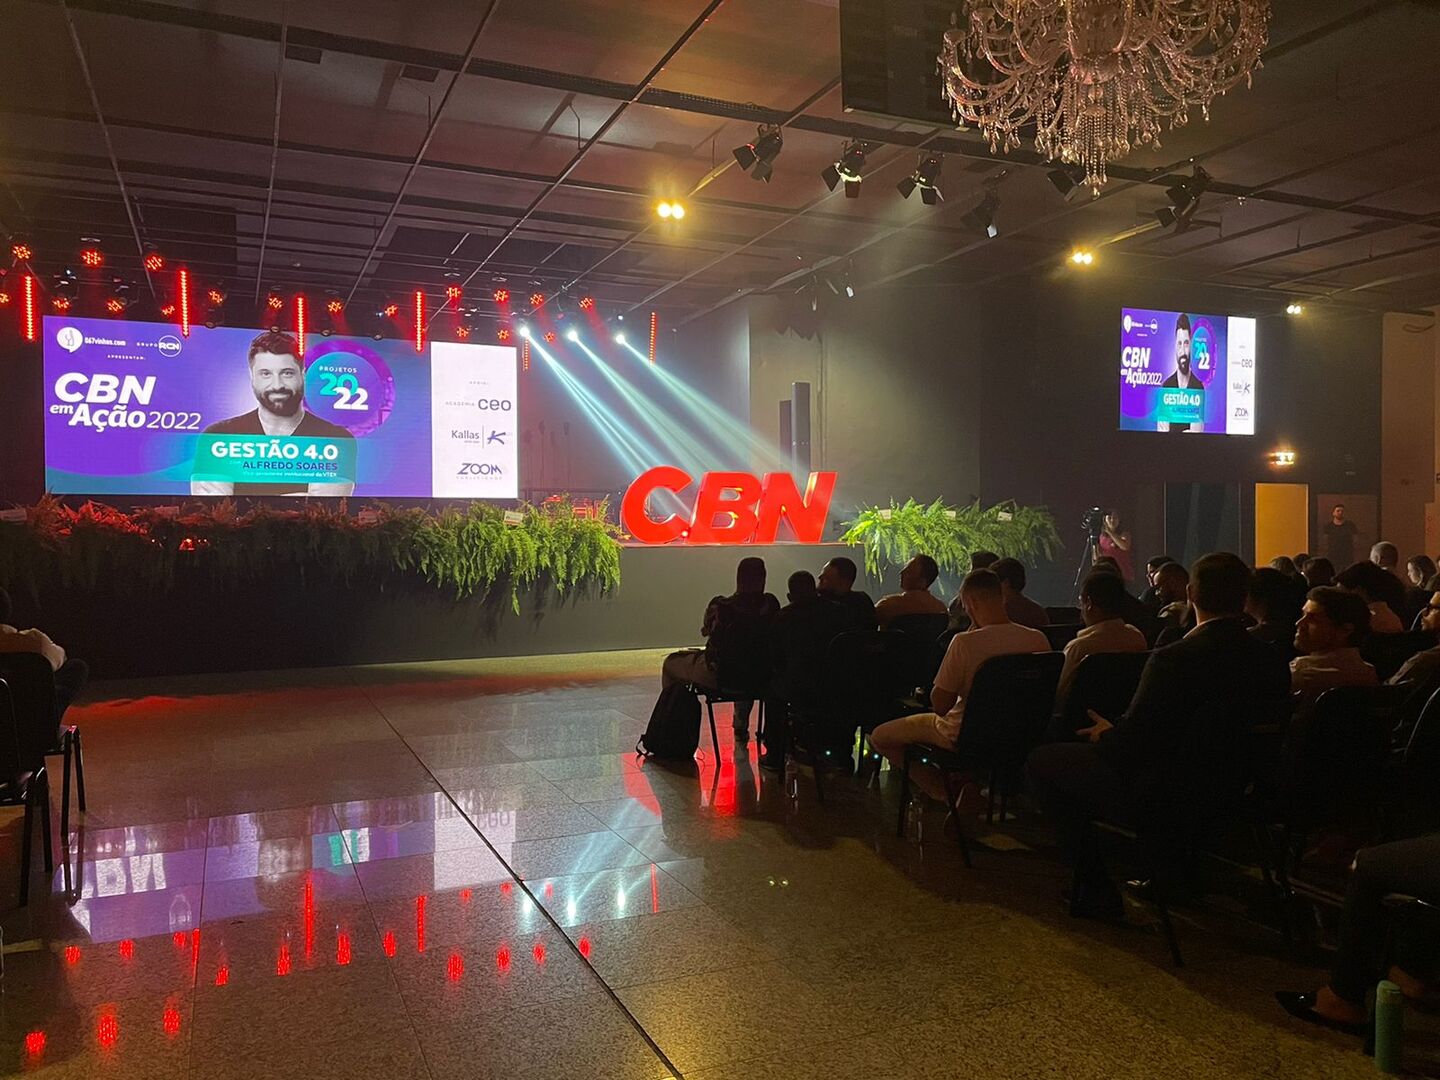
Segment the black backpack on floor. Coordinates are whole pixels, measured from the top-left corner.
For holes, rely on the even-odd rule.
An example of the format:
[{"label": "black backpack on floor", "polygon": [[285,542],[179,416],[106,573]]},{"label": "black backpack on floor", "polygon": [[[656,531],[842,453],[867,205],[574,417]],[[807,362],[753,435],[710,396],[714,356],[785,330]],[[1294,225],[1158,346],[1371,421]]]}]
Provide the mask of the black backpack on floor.
[{"label": "black backpack on floor", "polygon": [[699,745],[700,727],[700,704],[697,696],[682,682],[663,689],[654,707],[646,731],[636,744],[636,752],[661,759],[678,760],[692,760]]}]

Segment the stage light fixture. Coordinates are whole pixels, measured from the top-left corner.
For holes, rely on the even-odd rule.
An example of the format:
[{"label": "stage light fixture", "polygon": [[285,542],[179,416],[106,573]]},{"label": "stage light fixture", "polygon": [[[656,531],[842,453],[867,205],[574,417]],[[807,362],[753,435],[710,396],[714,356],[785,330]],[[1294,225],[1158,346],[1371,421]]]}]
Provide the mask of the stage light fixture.
[{"label": "stage light fixture", "polygon": [[568,341],[574,342],[578,342],[580,338],[578,330],[572,327],[566,332],[565,336]]},{"label": "stage light fixture", "polygon": [[917,188],[920,192],[924,205],[934,205],[944,200],[938,186],[943,168],[943,156],[936,154],[921,155],[913,174],[899,182],[896,189],[906,200]]},{"label": "stage light fixture", "polygon": [[379,313],[385,317],[394,318],[398,316],[399,307],[397,303],[390,301],[385,304]]},{"label": "stage light fixture", "polygon": [[1061,196],[1068,202],[1073,201],[1075,197],[1084,190],[1084,170],[1074,166],[1062,166],[1047,172],[1047,178]]},{"label": "stage light fixture", "polygon": [[1088,266],[1092,264],[1094,260],[1094,254],[1086,249],[1077,248],[1073,250],[1070,256],[1071,263],[1078,266]]},{"label": "stage light fixture", "polygon": [[413,294],[414,332],[414,347],[417,354],[423,354],[425,341],[425,294],[423,290],[415,290]]},{"label": "stage light fixture", "polygon": [[1211,177],[1201,166],[1196,164],[1190,177],[1173,177],[1174,182],[1165,191],[1171,206],[1158,208],[1155,212],[1156,221],[1164,228],[1172,228],[1175,234],[1183,233],[1189,228],[1198,209],[1201,197],[1210,185]]},{"label": "stage light fixture", "polygon": [[174,315],[176,310],[176,305],[172,303],[168,303],[159,307],[159,312],[163,317],[168,318]]},{"label": "stage light fixture", "polygon": [[27,342],[35,342],[37,335],[37,329],[39,322],[37,307],[37,290],[35,276],[29,272],[23,276],[22,283],[24,310],[23,316],[24,322],[24,337]]},{"label": "stage light fixture", "polygon": [[626,342],[626,338],[624,332],[619,332],[614,335],[614,340],[617,344],[624,345]]},{"label": "stage light fixture", "polygon": [[272,289],[267,297],[266,303],[268,308],[272,311],[278,311],[283,307],[284,303],[283,299],[278,292]]},{"label": "stage light fixture", "polygon": [[1304,314],[1304,306],[1294,301],[1286,306],[1286,311],[1287,315],[1296,316]]},{"label": "stage light fixture", "polygon": [[153,273],[158,272],[164,269],[165,262],[163,257],[153,244],[147,244],[143,264],[145,271]]},{"label": "stage light fixture", "polygon": [[344,302],[337,296],[332,295],[327,301],[326,308],[327,312],[332,315],[338,315],[342,313],[344,308]]},{"label": "stage light fixture", "polygon": [[783,137],[779,125],[771,124],[760,124],[757,129],[757,136],[754,142],[748,143],[734,149],[733,154],[742,169],[749,171],[752,179],[769,182],[773,174],[773,164],[783,148]]},{"label": "stage light fixture", "polygon": [[225,302],[226,296],[225,292],[218,288],[211,288],[207,293],[207,299],[210,304],[217,307],[221,305]]},{"label": "stage light fixture", "polygon": [[11,302],[12,298],[8,291],[0,291],[0,307],[8,306]]},{"label": "stage light fixture", "polygon": [[583,311],[592,311],[595,306],[595,299],[591,296],[583,296],[579,302],[579,308]]},{"label": "stage light fixture", "polygon": [[982,231],[991,239],[996,238],[1000,232],[995,222],[995,217],[999,204],[998,196],[992,189],[980,203],[962,216],[962,220],[971,226],[977,231]]},{"label": "stage light fixture", "polygon": [[72,306],[72,302],[70,298],[66,296],[56,296],[52,298],[52,306],[55,311],[62,313],[68,312]]},{"label": "stage light fixture", "polygon": [[462,297],[463,291],[461,286],[452,284],[446,287],[446,299],[453,304],[457,304]]},{"label": "stage light fixture", "polygon": [[[179,307],[179,318],[183,336],[188,337],[190,333],[191,319],[191,287],[190,274],[187,268],[181,267],[177,274],[177,289],[176,294]],[[212,308],[211,316],[205,321],[207,326],[214,326],[214,312]],[[210,296],[215,297],[217,291],[212,288]],[[216,302],[213,308],[220,308],[220,303]],[[224,296],[221,292],[219,301],[223,302]]]},{"label": "stage light fixture", "polygon": [[866,162],[867,154],[867,145],[859,139],[845,143],[840,157],[822,171],[821,176],[828,188],[832,192],[843,182],[845,198],[856,198],[860,195],[862,177],[861,172]]},{"label": "stage light fixture", "polygon": [[512,334],[510,328],[502,327],[497,330],[497,340],[502,343],[510,342]]},{"label": "stage light fixture", "polygon": [[508,304],[510,300],[510,292],[504,288],[496,288],[492,295],[493,301],[498,304]]},{"label": "stage light fixture", "polygon": [[17,261],[22,262],[26,262],[33,258],[33,249],[29,243],[23,240],[17,239],[12,243],[11,249],[12,257]]},{"label": "stage light fixture", "polygon": [[543,334],[544,341],[548,344],[552,344],[556,341],[557,337],[556,333],[553,331],[548,331]]},{"label": "stage light fixture", "polygon": [[1275,467],[1280,468],[1288,468],[1293,467],[1296,463],[1297,458],[1295,452],[1286,450],[1274,451],[1267,455],[1270,464]]},{"label": "stage light fixture", "polygon": [[521,338],[527,341],[531,339],[532,335],[531,329],[528,325],[522,323],[518,328],[518,332]]},{"label": "stage light fixture", "polygon": [[88,268],[98,268],[102,266],[104,262],[103,252],[98,247],[92,246],[87,246],[80,251],[80,259],[82,264]]},{"label": "stage light fixture", "polygon": [[467,340],[471,335],[471,329],[468,325],[462,324],[456,327],[455,332],[457,338],[462,341]]}]

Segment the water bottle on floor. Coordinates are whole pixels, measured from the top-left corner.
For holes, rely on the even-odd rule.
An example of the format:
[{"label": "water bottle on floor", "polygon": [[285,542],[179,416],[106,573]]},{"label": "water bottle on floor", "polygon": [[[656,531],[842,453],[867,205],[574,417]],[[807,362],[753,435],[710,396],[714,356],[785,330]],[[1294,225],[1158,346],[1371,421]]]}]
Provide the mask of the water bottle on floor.
[{"label": "water bottle on floor", "polygon": [[1385,1074],[1400,1074],[1404,1027],[1404,998],[1399,986],[1388,980],[1378,982],[1375,999],[1374,1058],[1377,1069]]},{"label": "water bottle on floor", "polygon": [[906,834],[909,839],[915,842],[923,842],[925,807],[925,802],[923,797],[916,796],[911,798],[906,811]]},{"label": "water bottle on floor", "polygon": [[787,755],[784,767],[784,774],[785,790],[789,798],[794,799],[798,798],[799,766],[793,755]]}]

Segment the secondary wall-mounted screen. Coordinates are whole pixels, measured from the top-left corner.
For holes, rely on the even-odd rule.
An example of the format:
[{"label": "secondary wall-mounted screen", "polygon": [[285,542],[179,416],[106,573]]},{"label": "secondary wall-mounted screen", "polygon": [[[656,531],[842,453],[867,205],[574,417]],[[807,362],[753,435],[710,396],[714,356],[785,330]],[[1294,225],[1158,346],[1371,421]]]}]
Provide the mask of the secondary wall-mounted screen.
[{"label": "secondary wall-mounted screen", "polygon": [[301,358],[293,335],[230,327],[195,327],[186,339],[173,324],[48,317],[44,320],[45,456],[48,491],[66,494],[197,495],[332,495],[509,499],[518,497],[516,353],[511,347],[432,342],[419,355],[408,341],[311,335]]},{"label": "secondary wall-mounted screen", "polygon": [[1249,435],[1256,433],[1256,320],[1248,318],[1126,308],[1122,310],[1120,369],[1120,426],[1122,430]]}]

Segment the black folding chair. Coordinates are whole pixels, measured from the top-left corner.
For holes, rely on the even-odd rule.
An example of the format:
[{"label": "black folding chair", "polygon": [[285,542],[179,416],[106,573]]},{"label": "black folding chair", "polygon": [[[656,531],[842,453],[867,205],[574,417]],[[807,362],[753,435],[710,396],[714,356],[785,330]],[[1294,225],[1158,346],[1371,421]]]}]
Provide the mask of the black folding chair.
[{"label": "black folding chair", "polygon": [[932,683],[944,653],[944,647],[939,645],[938,640],[947,633],[950,618],[945,613],[898,616],[885,629],[904,635],[910,650],[907,678],[910,682],[905,692],[913,693],[916,688],[927,687]]},{"label": "black folding chair", "polygon": [[1065,741],[1074,738],[1076,732],[1093,724],[1087,714],[1091,710],[1112,721],[1124,713],[1134,695],[1144,668],[1152,654],[1148,652],[1096,653],[1084,657],[1076,669],[1063,708],[1051,733],[1052,741]]},{"label": "black folding chair", "polygon": [[0,805],[24,806],[20,877],[20,903],[23,907],[28,901],[35,819],[40,818],[45,872],[48,878],[53,871],[53,860],[48,781],[43,755],[30,746],[18,717],[11,685],[5,677],[0,677]]},{"label": "black folding chair", "polygon": [[765,718],[764,691],[772,675],[770,617],[762,615],[735,614],[712,635],[710,650],[713,654],[718,688],[710,688],[696,684],[689,686],[705,703],[717,765],[721,756],[714,711],[715,704],[734,704],[744,701],[754,702],[757,709],[757,736],[763,736]]},{"label": "black folding chair", "polygon": [[[1050,717],[1064,658],[1057,652],[996,656],[984,662],[976,673],[964,706],[964,717],[955,749],[925,743],[907,745],[901,772],[900,808],[897,818],[897,836],[904,836],[905,813],[909,798],[911,764],[920,764],[941,770],[951,806],[960,792],[951,789],[954,774],[982,771],[990,777],[987,822],[993,823],[997,790],[1000,794],[1000,812],[1004,820],[1009,791],[1016,786],[1026,755],[1041,736]],[[969,863],[968,845],[961,829],[959,833],[967,867]]]},{"label": "black folding chair", "polygon": [[1081,610],[1077,607],[1050,607],[1046,606],[1045,610],[1051,624],[1058,625],[1081,624]]},{"label": "black folding chair", "polygon": [[1397,808],[1398,826],[1409,836],[1440,829],[1440,688],[1430,695],[1419,716],[1410,728],[1398,754],[1398,780],[1399,804]]},{"label": "black folding chair", "polygon": [[0,653],[0,674],[10,685],[18,722],[23,733],[23,745],[38,747],[42,757],[63,755],[61,822],[61,835],[68,845],[71,778],[73,769],[79,812],[85,813],[86,805],[81,734],[78,725],[60,723],[57,716],[54,674],[48,659],[36,653]]}]

